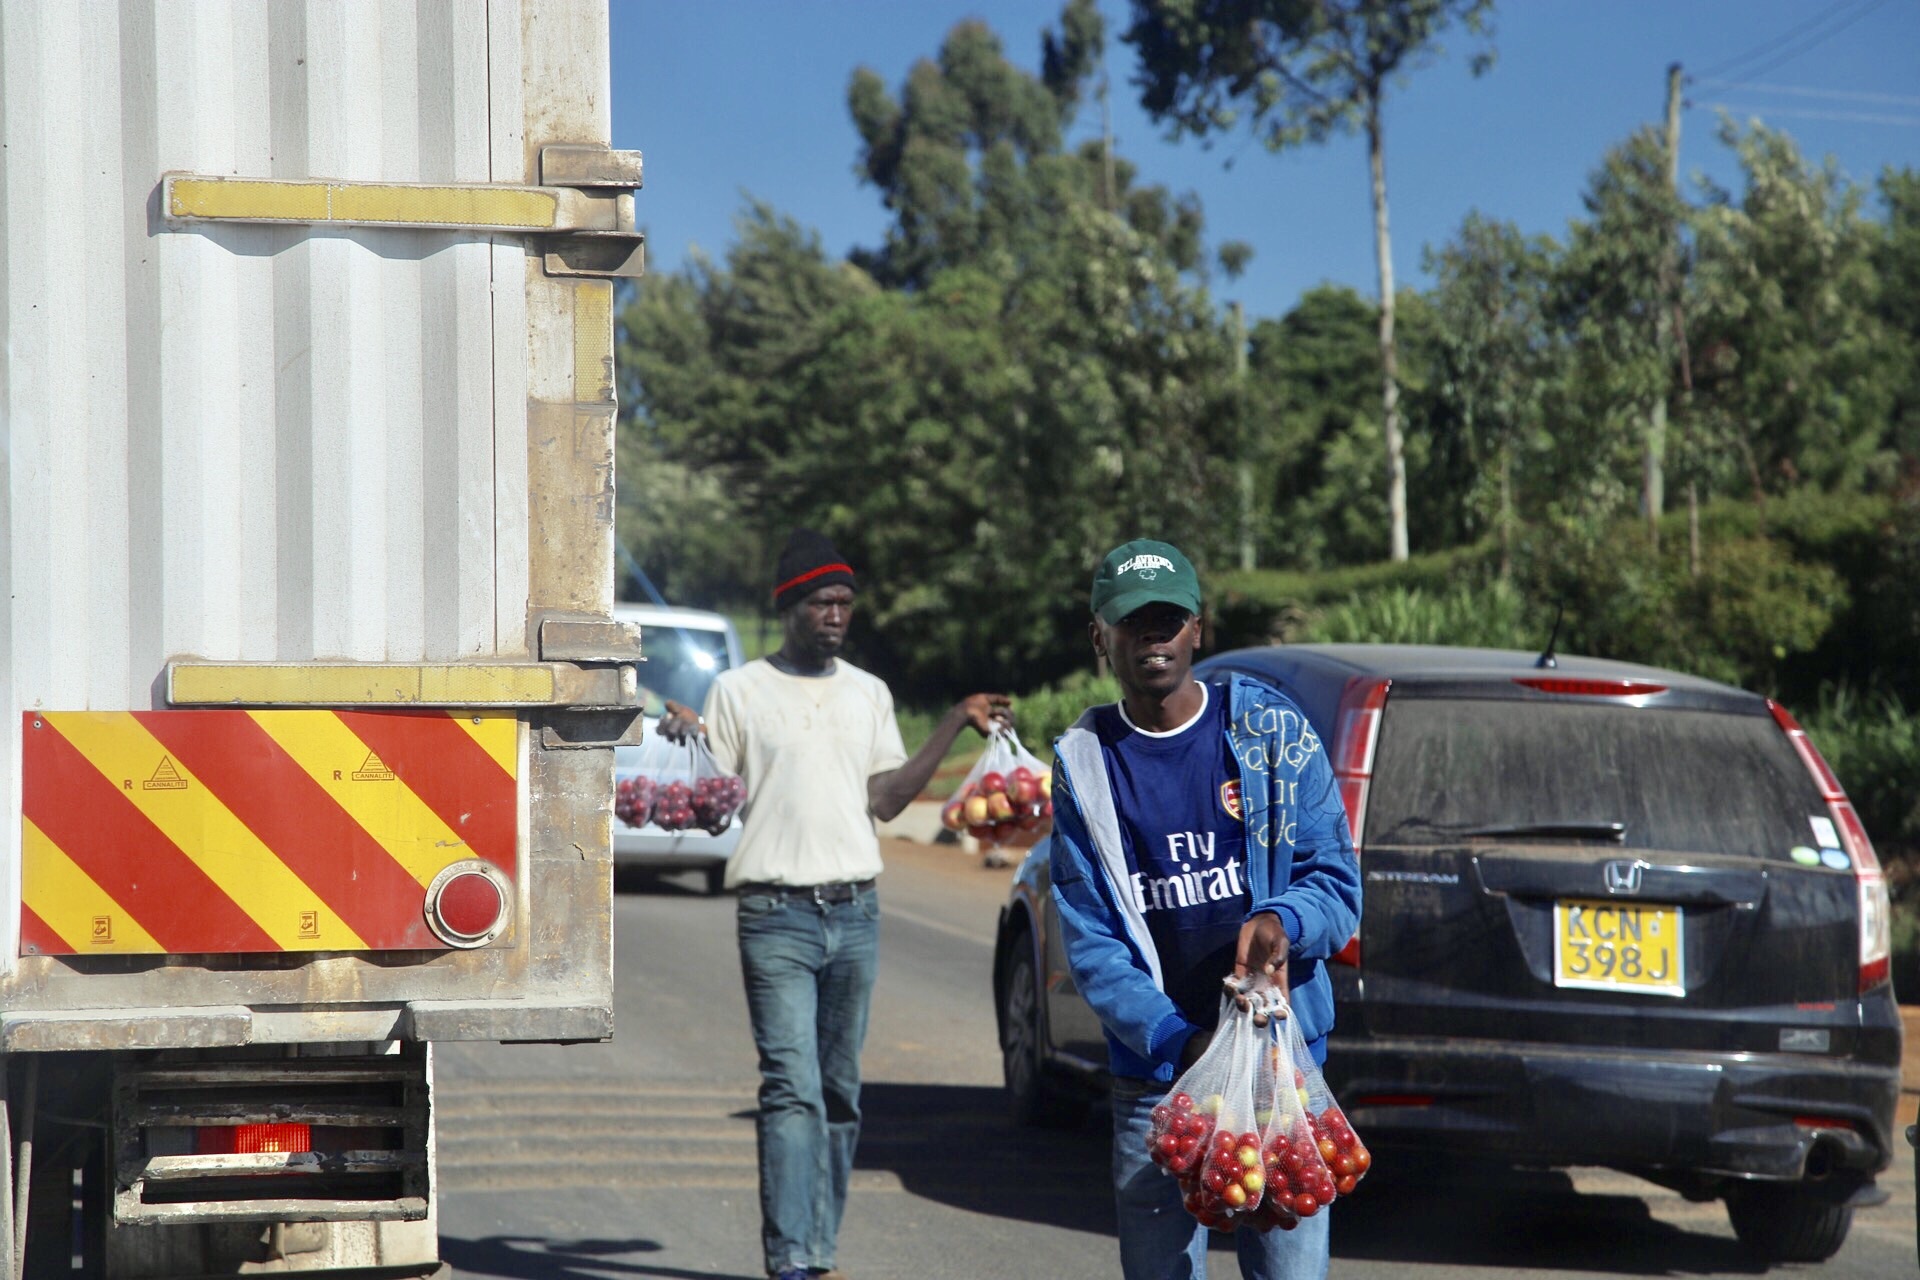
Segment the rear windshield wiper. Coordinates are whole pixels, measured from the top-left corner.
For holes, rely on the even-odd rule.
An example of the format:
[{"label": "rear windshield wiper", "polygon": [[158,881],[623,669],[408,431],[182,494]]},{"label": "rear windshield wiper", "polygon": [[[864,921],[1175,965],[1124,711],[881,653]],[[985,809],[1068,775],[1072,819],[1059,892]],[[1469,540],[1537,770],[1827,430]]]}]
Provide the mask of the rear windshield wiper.
[{"label": "rear windshield wiper", "polygon": [[1524,836],[1569,839],[1599,839],[1624,844],[1626,832],[1625,824],[1618,822],[1590,822],[1564,821],[1482,826],[1465,829],[1461,834],[1472,837],[1520,837]]}]

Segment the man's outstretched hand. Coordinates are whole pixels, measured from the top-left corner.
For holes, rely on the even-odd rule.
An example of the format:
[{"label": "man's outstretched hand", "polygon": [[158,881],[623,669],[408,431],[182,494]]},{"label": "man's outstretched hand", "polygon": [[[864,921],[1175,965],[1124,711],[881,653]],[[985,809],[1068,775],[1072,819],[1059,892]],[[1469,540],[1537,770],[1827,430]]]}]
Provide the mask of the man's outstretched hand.
[{"label": "man's outstretched hand", "polygon": [[[1265,974],[1282,993],[1288,991],[1288,957],[1290,942],[1281,918],[1274,912],[1262,911],[1244,923],[1238,936],[1233,977],[1237,982],[1253,975]],[[1246,997],[1237,995],[1236,1000],[1242,1009],[1249,1007]]]}]

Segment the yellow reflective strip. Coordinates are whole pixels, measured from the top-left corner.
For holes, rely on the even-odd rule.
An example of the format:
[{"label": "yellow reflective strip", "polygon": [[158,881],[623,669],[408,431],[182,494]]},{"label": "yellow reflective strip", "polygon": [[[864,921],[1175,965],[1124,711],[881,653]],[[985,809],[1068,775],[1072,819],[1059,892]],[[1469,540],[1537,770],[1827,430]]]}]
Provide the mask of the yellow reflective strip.
[{"label": "yellow reflective strip", "polygon": [[249,714],[357,823],[378,844],[424,887],[448,863],[474,856],[470,848],[416,794],[388,770],[374,765],[372,750],[336,716],[258,710]]},{"label": "yellow reflective strip", "polygon": [[414,705],[508,706],[550,704],[555,696],[553,669],[537,665],[448,664],[444,665],[308,665],[183,663],[170,668],[169,699],[177,705],[311,705],[315,706]]},{"label": "yellow reflective strip", "polygon": [[187,218],[316,222],[328,219],[328,186],[322,183],[176,178],[170,182],[169,216]]},{"label": "yellow reflective strip", "polygon": [[558,199],[550,193],[529,190],[336,184],[329,187],[331,221],[526,228],[552,228],[557,221]]},{"label": "yellow reflective strip", "polygon": [[25,904],[65,941],[83,953],[165,953],[165,949],[29,819],[22,818],[22,893]]},{"label": "yellow reflective strip", "polygon": [[613,352],[612,285],[610,281],[588,281],[574,285],[574,401],[579,402],[603,402],[613,400]]},{"label": "yellow reflective strip", "polygon": [[450,712],[455,720],[496,763],[511,777],[518,778],[518,717],[497,714],[479,715]]},{"label": "yellow reflective strip", "polygon": [[[124,788],[123,795],[215,883],[283,950],[361,949],[365,944],[336,912],[241,821],[227,806],[131,714],[45,713],[45,717],[105,778],[130,781],[150,779],[165,759],[171,765],[166,789],[135,785]],[[296,713],[338,721],[330,713]]]},{"label": "yellow reflective strip", "polygon": [[236,221],[379,224],[412,226],[493,227],[536,230],[556,228],[561,207],[555,193],[525,188],[307,182],[177,177],[168,181],[170,217]]}]

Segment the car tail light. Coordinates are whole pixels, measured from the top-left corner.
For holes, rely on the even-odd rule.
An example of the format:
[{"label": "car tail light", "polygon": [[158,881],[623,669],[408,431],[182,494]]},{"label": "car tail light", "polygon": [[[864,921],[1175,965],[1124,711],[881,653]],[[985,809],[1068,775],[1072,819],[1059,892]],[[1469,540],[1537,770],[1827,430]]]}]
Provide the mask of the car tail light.
[{"label": "car tail light", "polygon": [[1769,699],[1767,707],[1808,770],[1827,805],[1842,846],[1852,864],[1857,886],[1859,925],[1858,991],[1864,992],[1888,980],[1890,975],[1891,915],[1890,896],[1885,877],[1863,825],[1839,781],[1794,717],[1777,703]]},{"label": "car tail light", "polygon": [[311,1148],[311,1127],[302,1123],[250,1123],[224,1126],[201,1126],[195,1130],[195,1154],[212,1155],[310,1152]]},{"label": "car tail light", "polygon": [[[1379,677],[1357,677],[1349,681],[1343,693],[1337,718],[1337,754],[1333,761],[1334,773],[1344,806],[1356,855],[1360,852],[1364,832],[1367,801],[1380,725],[1391,680]],[[1336,962],[1358,967],[1362,955],[1358,932],[1331,958]]]},{"label": "car tail light", "polygon": [[1559,695],[1630,698],[1653,696],[1667,692],[1667,686],[1641,680],[1552,677],[1515,677],[1514,683],[1542,692]]}]

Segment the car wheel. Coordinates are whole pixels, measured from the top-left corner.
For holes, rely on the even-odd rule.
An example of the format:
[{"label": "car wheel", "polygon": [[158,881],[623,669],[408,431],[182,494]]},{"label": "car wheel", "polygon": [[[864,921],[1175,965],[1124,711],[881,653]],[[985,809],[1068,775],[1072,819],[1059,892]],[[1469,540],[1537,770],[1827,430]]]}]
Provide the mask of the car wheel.
[{"label": "car wheel", "polygon": [[1816,1197],[1795,1184],[1753,1183],[1733,1187],[1727,1195],[1728,1216],[1737,1238],[1751,1251],[1768,1262],[1818,1262],[1832,1257],[1842,1245],[1850,1229],[1853,1212],[1852,1206]]},{"label": "car wheel", "polygon": [[1021,934],[1015,937],[1005,990],[1002,996],[1003,1074],[1013,1120],[1022,1126],[1073,1127],[1083,1122],[1089,1109],[1086,1098],[1064,1091],[1049,1075],[1044,1060],[1044,1045],[1038,989],[1028,936]]}]

